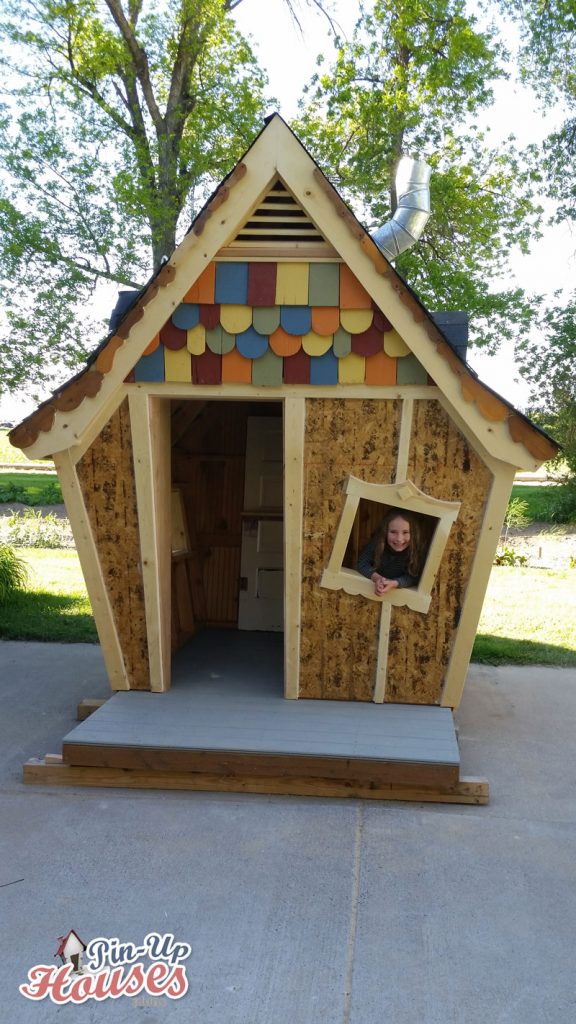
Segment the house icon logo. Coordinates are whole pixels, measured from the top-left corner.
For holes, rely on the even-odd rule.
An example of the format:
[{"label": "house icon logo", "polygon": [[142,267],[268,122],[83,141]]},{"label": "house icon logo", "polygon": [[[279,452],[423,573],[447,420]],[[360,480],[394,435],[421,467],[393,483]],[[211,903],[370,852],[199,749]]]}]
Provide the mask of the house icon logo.
[{"label": "house icon logo", "polygon": [[28,971],[27,982],[19,985],[19,993],[26,998],[35,1001],[46,999],[57,1005],[69,1003],[79,1005],[91,1000],[100,1002],[106,999],[131,998],[142,995],[145,999],[164,996],[171,1000],[182,998],[188,992],[188,981],[185,962],[193,953],[190,943],[177,941],[172,933],[149,932],[139,944],[114,937],[99,936],[85,943],[72,928],[67,934],[58,937],[58,946],[54,957],[61,960],[60,965],[36,964]]},{"label": "house icon logo", "polygon": [[83,974],[82,956],[87,946],[74,930],[70,930],[67,935],[58,937],[58,947],[54,956],[60,958],[63,965],[72,964],[73,973],[78,974]]}]

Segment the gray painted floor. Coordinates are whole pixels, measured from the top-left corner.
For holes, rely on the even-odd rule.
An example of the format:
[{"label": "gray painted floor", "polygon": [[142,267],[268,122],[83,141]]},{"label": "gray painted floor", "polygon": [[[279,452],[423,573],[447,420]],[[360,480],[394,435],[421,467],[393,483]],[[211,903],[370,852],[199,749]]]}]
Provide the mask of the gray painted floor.
[{"label": "gray painted floor", "polygon": [[459,754],[451,709],[438,707],[321,700],[286,700],[283,696],[283,636],[275,633],[205,630],[177,654],[172,688],[163,694],[144,692],[118,693],[64,737],[64,742],[93,746],[246,752],[436,764],[459,765]]},{"label": "gray painted floor", "polygon": [[[463,773],[487,775],[493,800],[487,808],[217,794],[139,792],[24,787],[20,780],[23,760],[59,749],[63,735],[73,727],[76,701],[108,694],[99,647],[0,643],[0,693],[2,698],[0,788],[0,914],[3,956],[0,961],[0,1018],[15,1024],[69,1022],[174,1022],[178,1024],[487,1024],[572,1024],[576,1011],[574,940],[576,918],[575,673],[561,670],[472,667],[459,721]],[[100,934],[139,944],[149,931],[170,932],[194,948],[187,965],[190,988],[183,1000],[128,998],[74,1007],[25,1000],[17,991],[33,964],[53,963],[57,937],[74,927],[86,942]]]}]

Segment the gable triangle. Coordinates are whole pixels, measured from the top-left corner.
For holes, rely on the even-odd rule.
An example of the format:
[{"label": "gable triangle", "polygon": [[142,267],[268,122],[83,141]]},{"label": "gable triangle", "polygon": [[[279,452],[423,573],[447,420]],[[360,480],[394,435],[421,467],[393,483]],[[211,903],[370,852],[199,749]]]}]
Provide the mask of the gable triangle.
[{"label": "gable triangle", "polygon": [[338,254],[281,178],[277,177],[238,230],[232,240],[218,252],[218,257],[232,257],[315,258],[338,258]]}]

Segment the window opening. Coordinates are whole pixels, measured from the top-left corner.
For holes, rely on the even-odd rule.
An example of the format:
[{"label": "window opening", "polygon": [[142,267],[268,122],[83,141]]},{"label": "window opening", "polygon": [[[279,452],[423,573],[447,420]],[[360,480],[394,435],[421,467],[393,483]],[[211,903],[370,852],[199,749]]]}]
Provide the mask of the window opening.
[{"label": "window opening", "polygon": [[[451,528],[460,510],[460,502],[448,502],[433,498],[421,491],[409,480],[389,485],[367,483],[350,475],[345,485],[345,500],[329,563],[322,576],[321,586],[331,589],[341,589],[350,594],[358,594],[380,602],[388,602],[397,606],[406,606],[418,611],[427,612],[431,598],[431,592]],[[372,581],[357,571],[358,560],[362,552],[380,526],[387,512],[392,508],[409,512],[416,516],[422,537],[422,564],[420,576],[415,586],[396,588],[383,595],[376,595]]]}]

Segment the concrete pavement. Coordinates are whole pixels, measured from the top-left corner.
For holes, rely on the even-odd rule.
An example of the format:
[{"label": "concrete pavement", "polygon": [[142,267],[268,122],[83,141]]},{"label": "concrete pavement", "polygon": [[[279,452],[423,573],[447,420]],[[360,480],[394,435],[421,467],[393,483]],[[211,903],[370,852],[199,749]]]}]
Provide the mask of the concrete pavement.
[{"label": "concrete pavement", "polygon": [[[576,742],[576,673],[564,669],[472,667],[462,707],[458,715],[464,774],[489,777],[492,801],[487,808],[237,795],[24,787],[20,769],[26,758],[59,751],[62,737],[73,725],[76,702],[108,693],[99,647],[5,643],[0,643],[0,693],[2,700],[0,787],[0,908],[3,954],[0,964],[0,1017],[15,1024],[66,1022],[173,1022],[177,1024],[487,1024],[571,1024],[576,1014],[576,981],[573,953],[576,922]],[[187,967],[189,991],[179,1000],[146,996],[62,1006],[26,1000],[18,991],[32,965],[55,963],[56,939],[73,927],[86,942],[100,935],[138,944],[153,930],[193,945]]]}]

